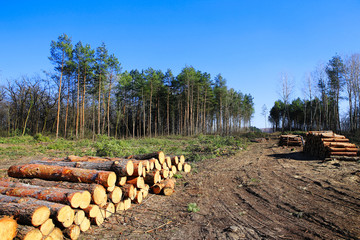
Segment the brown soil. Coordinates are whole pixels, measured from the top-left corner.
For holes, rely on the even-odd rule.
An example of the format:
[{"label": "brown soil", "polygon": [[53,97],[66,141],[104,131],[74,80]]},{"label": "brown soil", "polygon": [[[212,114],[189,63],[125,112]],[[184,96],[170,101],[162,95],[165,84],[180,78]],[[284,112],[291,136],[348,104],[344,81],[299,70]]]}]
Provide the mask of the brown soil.
[{"label": "brown soil", "polygon": [[[234,156],[202,161],[196,165],[195,171],[177,180],[175,193],[170,196],[160,196],[151,194],[141,205],[133,205],[131,209],[121,214],[114,215],[101,226],[81,234],[80,239],[240,239],[360,239],[360,164],[356,162],[324,162],[304,156],[300,147],[278,147],[275,139],[267,141],[253,144],[245,151],[240,152]],[[196,203],[200,210],[196,213],[187,211],[188,203]]]}]

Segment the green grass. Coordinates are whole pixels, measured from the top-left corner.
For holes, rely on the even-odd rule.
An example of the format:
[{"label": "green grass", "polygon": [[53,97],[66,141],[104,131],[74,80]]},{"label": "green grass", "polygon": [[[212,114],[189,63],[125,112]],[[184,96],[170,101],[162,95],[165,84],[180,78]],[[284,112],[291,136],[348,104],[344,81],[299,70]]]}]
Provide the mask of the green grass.
[{"label": "green grass", "polygon": [[196,203],[189,203],[187,207],[187,210],[190,212],[194,212],[195,213],[199,211],[200,211],[200,209],[197,205]]},{"label": "green grass", "polygon": [[15,159],[25,156],[29,156],[64,157],[68,155],[75,155],[82,156],[86,155],[93,156],[103,156],[118,157],[130,155],[147,153],[161,150],[170,155],[185,155],[188,161],[196,162],[221,156],[231,155],[242,149],[245,149],[249,143],[247,136],[229,136],[209,135],[187,136],[164,136],[153,138],[125,139],[117,139],[99,134],[94,141],[88,139],[76,140],[69,140],[61,138],[57,139],[39,134],[33,136],[20,136],[0,138],[0,159]]}]

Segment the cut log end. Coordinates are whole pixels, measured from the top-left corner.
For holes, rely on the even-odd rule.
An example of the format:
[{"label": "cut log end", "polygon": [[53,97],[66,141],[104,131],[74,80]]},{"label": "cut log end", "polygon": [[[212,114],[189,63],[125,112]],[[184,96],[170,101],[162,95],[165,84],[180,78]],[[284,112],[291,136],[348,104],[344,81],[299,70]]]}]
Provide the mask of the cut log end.
[{"label": "cut log end", "polygon": [[90,229],[91,223],[89,219],[90,218],[87,218],[85,217],[81,224],[79,225],[80,227],[80,229],[83,233],[84,232]]},{"label": "cut log end", "polygon": [[66,236],[72,240],[75,240],[79,238],[80,234],[80,227],[76,225],[72,225],[72,226],[64,230],[64,232],[65,236]]},{"label": "cut log end", "polygon": [[63,237],[63,233],[60,228],[55,227],[53,231],[47,236],[46,237],[44,240],[61,240],[65,237]]},{"label": "cut log end", "polygon": [[115,187],[115,188],[111,194],[110,192],[111,200],[114,203],[119,203],[121,201],[122,197],[122,191],[120,187]]},{"label": "cut log end", "polygon": [[73,220],[75,215],[75,211],[69,206],[63,206],[58,212],[56,217],[58,221],[62,223],[64,222],[68,222],[72,219]]},{"label": "cut log end", "polygon": [[28,226],[19,226],[18,232],[16,237],[22,240],[41,240],[43,237],[43,235],[39,229]]},{"label": "cut log end", "polygon": [[85,215],[91,218],[96,218],[98,214],[99,216],[100,212],[100,209],[98,205],[89,205],[88,208],[84,209],[84,212],[87,214]]},{"label": "cut log end", "polygon": [[52,219],[49,219],[45,221],[39,228],[40,232],[45,236],[46,236],[52,232],[55,227],[55,226]]},{"label": "cut log end", "polygon": [[5,216],[0,219],[0,233],[1,239],[7,240],[11,240],[16,236],[17,228],[17,222],[11,217]]},{"label": "cut log end", "polygon": [[107,200],[107,196],[106,191],[104,187],[100,185],[97,185],[93,192],[92,199],[95,204],[99,205],[103,205]]},{"label": "cut log end", "polygon": [[115,205],[112,203],[108,203],[105,209],[105,218],[109,218],[111,215],[115,213]]},{"label": "cut log end", "polygon": [[45,222],[45,221],[49,219],[50,215],[50,210],[49,208],[45,206],[40,206],[42,207],[37,208],[33,213],[32,217],[31,222],[33,226],[39,226]]},{"label": "cut log end", "polygon": [[183,165],[183,170],[185,173],[189,173],[191,170],[191,165],[186,163]]},{"label": "cut log end", "polygon": [[80,224],[84,221],[85,217],[85,212],[83,210],[80,210],[76,211],[76,213],[74,217],[74,224],[78,225],[82,225]]}]

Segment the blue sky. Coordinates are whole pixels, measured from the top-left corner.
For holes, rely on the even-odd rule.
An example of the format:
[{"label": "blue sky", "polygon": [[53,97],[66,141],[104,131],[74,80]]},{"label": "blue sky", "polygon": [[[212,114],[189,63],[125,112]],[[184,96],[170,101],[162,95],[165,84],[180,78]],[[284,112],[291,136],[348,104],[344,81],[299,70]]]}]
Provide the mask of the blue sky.
[{"label": "blue sky", "polygon": [[252,124],[258,127],[264,127],[265,122],[260,110],[264,104],[270,109],[275,100],[279,99],[279,85],[281,73],[287,72],[294,80],[296,88],[293,97],[302,96],[301,90],[306,73],[313,71],[319,62],[327,62],[334,54],[346,55],[360,52],[360,1],[356,0],[299,1],[253,0],[249,1],[233,0],[214,1],[210,0],[189,1],[185,0],[179,1],[164,0],[160,1],[64,1],[2,1],[0,11],[0,85],[24,75],[32,76],[45,70],[50,71],[52,67],[48,59],[51,40],[56,40],[59,35],[65,33],[71,36],[74,44],[79,41],[90,44],[94,48],[105,42],[110,52],[118,57],[124,70],[154,68],[166,71],[169,67],[177,75],[185,65],[191,65],[201,71],[210,73],[213,77],[220,73],[226,78],[228,86],[245,93],[249,93],[254,97],[255,113]]}]

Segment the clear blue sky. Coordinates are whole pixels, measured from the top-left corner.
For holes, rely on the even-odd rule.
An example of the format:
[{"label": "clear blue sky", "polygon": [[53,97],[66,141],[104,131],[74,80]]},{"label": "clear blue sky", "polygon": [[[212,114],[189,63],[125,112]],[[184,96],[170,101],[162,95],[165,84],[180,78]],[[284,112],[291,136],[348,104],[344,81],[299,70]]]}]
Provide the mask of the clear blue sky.
[{"label": "clear blue sky", "polygon": [[213,77],[220,72],[227,81],[227,85],[244,93],[250,93],[254,98],[256,110],[252,124],[258,127],[264,127],[264,119],[260,112],[264,103],[270,110],[275,100],[279,99],[279,81],[281,72],[286,72],[293,77],[298,90],[293,97],[302,96],[300,91],[306,73],[312,71],[319,62],[326,62],[337,53],[343,55],[360,52],[360,0],[288,0],[284,1],[268,0],[224,0],[220,1],[208,0],[190,1],[186,0],[138,1],[133,0],[123,1],[64,1],[2,1],[0,11],[0,84],[6,84],[6,80],[12,80],[23,75],[31,76],[44,70],[50,71],[52,67],[48,59],[51,40],[56,40],[59,35],[65,33],[71,36],[74,44],[79,41],[90,44],[94,48],[105,42],[110,52],[115,54],[122,64],[124,70],[154,68],[166,71],[169,67],[177,75],[185,65],[191,65],[204,72],[209,72]]}]

